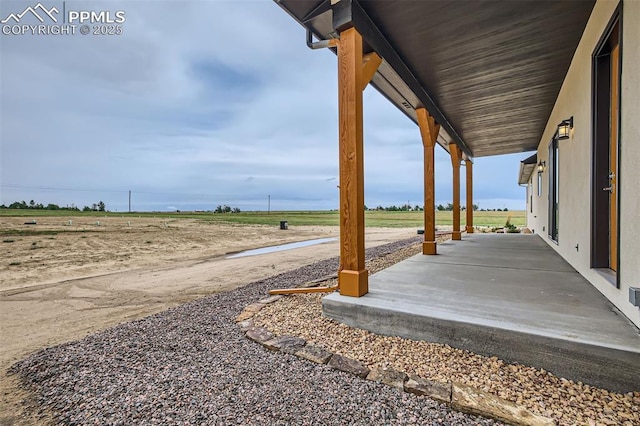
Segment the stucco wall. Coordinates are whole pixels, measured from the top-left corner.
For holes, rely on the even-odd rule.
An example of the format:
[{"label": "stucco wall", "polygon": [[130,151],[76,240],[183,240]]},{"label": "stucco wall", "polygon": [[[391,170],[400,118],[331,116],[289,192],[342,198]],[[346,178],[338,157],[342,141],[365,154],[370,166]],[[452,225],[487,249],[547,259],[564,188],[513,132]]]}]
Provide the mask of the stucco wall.
[{"label": "stucco wall", "polygon": [[[640,50],[637,45],[640,38],[640,1],[625,1],[623,7],[622,34],[621,125],[621,150],[619,170],[620,195],[621,199],[620,230],[620,290],[610,283],[614,277],[609,277],[601,271],[590,268],[591,249],[590,244],[591,229],[592,93],[592,54],[616,9],[619,1],[599,0],[595,6],[572,62],[538,148],[538,159],[547,162],[547,167],[542,177],[542,197],[537,197],[538,185],[537,172],[533,176],[533,213],[528,213],[528,226],[541,236],[633,322],[640,327],[640,309],[631,305],[628,300],[628,287],[640,287]],[[574,129],[570,139],[559,141],[559,210],[559,240],[558,245],[548,237],[548,188],[549,170],[548,147],[560,121],[574,116]]]},{"label": "stucco wall", "polygon": [[[621,246],[620,259],[622,263],[621,273],[622,289],[627,297],[629,287],[640,287],[640,46],[640,1],[624,1],[623,22],[623,56],[621,90],[621,156],[620,160],[621,186]],[[640,309],[634,307],[628,315],[636,325],[640,325]],[[628,302],[625,296],[626,306],[631,306]]]}]

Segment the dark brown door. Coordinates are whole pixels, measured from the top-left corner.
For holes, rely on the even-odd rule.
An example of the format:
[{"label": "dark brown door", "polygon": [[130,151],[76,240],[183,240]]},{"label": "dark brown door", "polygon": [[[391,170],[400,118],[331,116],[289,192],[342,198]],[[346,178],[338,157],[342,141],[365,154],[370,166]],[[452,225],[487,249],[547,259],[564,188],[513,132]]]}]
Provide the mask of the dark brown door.
[{"label": "dark brown door", "polygon": [[618,127],[619,107],[619,45],[616,43],[611,53],[611,80],[610,91],[611,95],[610,118],[609,157],[609,184],[608,188],[609,196],[609,268],[615,271],[617,270],[618,258],[617,247],[618,249],[618,226],[617,222],[618,214],[618,190],[617,186],[618,166],[618,135],[619,131]]},{"label": "dark brown door", "polygon": [[594,52],[593,60],[594,82],[594,118],[592,197],[592,268],[607,268],[617,273],[618,268],[618,246],[619,167],[620,74],[620,65],[621,61],[618,18],[616,16],[612,21],[599,46]]}]

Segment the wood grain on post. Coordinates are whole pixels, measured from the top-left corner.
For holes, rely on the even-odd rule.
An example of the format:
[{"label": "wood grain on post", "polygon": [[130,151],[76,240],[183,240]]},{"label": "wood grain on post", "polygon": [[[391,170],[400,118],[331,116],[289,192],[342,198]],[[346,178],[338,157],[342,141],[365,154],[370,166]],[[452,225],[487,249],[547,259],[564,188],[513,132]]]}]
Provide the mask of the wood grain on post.
[{"label": "wood grain on post", "polygon": [[460,221],[460,174],[461,152],[458,146],[454,144],[450,144],[449,147],[452,164],[453,174],[453,225],[452,240],[461,240]]},{"label": "wood grain on post", "polygon": [[437,254],[435,236],[435,166],[434,151],[436,142],[440,127],[435,121],[425,108],[417,108],[416,112],[424,150],[424,230],[423,255],[433,255]]},{"label": "wood grain on post", "polygon": [[473,220],[473,179],[472,175],[473,171],[473,164],[468,158],[465,162],[466,174],[466,233],[474,233]]},{"label": "wood grain on post", "polygon": [[364,175],[363,152],[363,102],[362,98],[363,70],[362,38],[355,28],[349,28],[341,33],[338,48],[339,151],[340,183],[340,252],[342,269],[339,273],[340,295],[359,297],[368,292],[368,273],[365,269],[364,218]]},{"label": "wood grain on post", "polygon": [[382,59],[374,52],[368,54],[363,57],[363,63],[362,80],[361,89],[364,90],[369,83],[373,77],[378,68],[382,61]]}]

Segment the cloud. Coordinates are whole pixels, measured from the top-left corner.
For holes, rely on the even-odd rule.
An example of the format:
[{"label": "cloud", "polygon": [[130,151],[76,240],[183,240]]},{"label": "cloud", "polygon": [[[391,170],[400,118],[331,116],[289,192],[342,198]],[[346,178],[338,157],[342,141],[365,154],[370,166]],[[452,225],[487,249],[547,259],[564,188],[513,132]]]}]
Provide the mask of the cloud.
[{"label": "cloud", "polygon": [[[270,194],[273,209],[330,209],[337,204],[338,151],[336,57],[329,50],[311,51],[304,44],[305,31],[273,2],[267,1],[224,1],[90,2],[92,10],[125,10],[126,18],[121,36],[2,36],[0,47],[0,124],[0,203],[34,199],[40,202],[85,205],[104,200],[110,210],[127,210],[128,190],[132,190],[134,210],[209,209],[223,203],[247,209],[264,209]],[[409,200],[422,205],[422,148],[417,127],[370,87],[364,92],[366,204],[398,204]],[[478,199],[505,199],[524,207],[524,191],[516,185],[520,156],[476,160],[475,193]],[[436,158],[436,199],[451,200],[451,165],[446,153],[439,148]],[[3,11],[23,8],[24,2],[3,2]],[[86,9],[86,2],[66,1],[67,8]]]}]

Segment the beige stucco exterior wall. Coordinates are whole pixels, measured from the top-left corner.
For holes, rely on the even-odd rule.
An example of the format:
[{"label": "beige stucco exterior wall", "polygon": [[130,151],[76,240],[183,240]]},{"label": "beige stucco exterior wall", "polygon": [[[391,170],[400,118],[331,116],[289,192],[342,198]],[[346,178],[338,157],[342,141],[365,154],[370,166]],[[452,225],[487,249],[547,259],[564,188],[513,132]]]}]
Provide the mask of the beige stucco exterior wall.
[{"label": "beige stucco exterior wall", "polygon": [[[640,287],[640,45],[640,1],[633,1],[625,1],[623,15],[623,56],[621,90],[621,157],[620,161],[621,183],[621,248],[620,259],[624,268],[621,269],[622,292],[628,293],[628,287]],[[640,309],[634,308],[629,316],[635,324],[640,326]]]},{"label": "beige stucco exterior wall", "polygon": [[[547,168],[542,177],[542,194],[539,198],[537,172],[533,173],[533,213],[528,213],[528,227],[534,230],[557,251],[635,324],[640,327],[640,309],[631,305],[628,300],[628,287],[640,287],[640,48],[640,1],[623,1],[622,25],[621,130],[621,149],[619,169],[620,189],[620,290],[610,283],[615,278],[590,267],[592,128],[592,54],[616,9],[618,1],[598,0],[579,44],[538,148],[538,159],[547,162]],[[559,240],[558,245],[548,237],[548,187],[549,171],[548,146],[557,129],[557,124],[570,116],[574,116],[574,129],[570,139],[559,141],[559,210]]]}]

